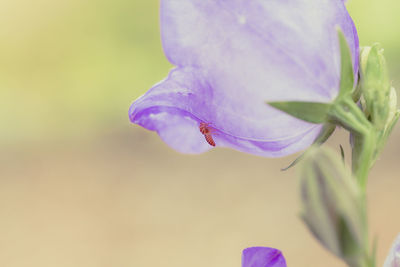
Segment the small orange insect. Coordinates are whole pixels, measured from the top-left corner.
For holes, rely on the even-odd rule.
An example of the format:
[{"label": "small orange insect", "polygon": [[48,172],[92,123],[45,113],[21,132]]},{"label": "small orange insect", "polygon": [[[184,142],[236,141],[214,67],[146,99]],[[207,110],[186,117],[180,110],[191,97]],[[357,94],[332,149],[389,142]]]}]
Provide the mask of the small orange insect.
[{"label": "small orange insect", "polygon": [[201,133],[205,136],[205,138],[209,145],[213,146],[214,147],[216,146],[215,141],[213,139],[212,134],[214,131],[214,129],[209,126],[209,123],[200,122],[199,129]]}]

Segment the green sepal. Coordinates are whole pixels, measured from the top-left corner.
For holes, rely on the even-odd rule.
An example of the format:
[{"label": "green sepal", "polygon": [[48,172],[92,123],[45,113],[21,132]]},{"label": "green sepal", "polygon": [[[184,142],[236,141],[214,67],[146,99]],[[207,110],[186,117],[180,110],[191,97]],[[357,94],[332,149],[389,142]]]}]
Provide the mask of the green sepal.
[{"label": "green sepal", "polygon": [[378,135],[375,154],[373,159],[373,163],[376,161],[387,142],[388,139],[394,128],[394,127],[398,121],[400,116],[400,110],[397,110],[393,116],[392,120],[388,123],[384,131],[380,131],[379,135]]},{"label": "green sepal", "polygon": [[385,130],[385,132],[384,139],[387,140],[387,139],[391,133],[394,127],[397,123],[399,119],[400,115],[400,110],[397,110],[397,111],[394,116],[390,123],[387,126]]},{"label": "green sepal", "polygon": [[290,165],[280,170],[282,171],[286,171],[295,166],[304,158],[309,150],[321,145],[325,143],[331,135],[332,135],[336,128],[336,125],[328,123],[324,125],[320,133],[313,143],[311,148],[308,149],[294,160]]},{"label": "green sepal", "polygon": [[292,116],[307,122],[318,124],[325,123],[327,120],[327,116],[329,111],[331,107],[331,103],[305,102],[294,101],[292,102],[269,102],[268,104],[273,107],[282,111]]},{"label": "green sepal", "polygon": [[347,95],[352,93],[354,85],[354,73],[352,61],[351,51],[348,44],[345,36],[340,28],[337,29],[338,35],[340,47],[341,55],[341,74],[340,87],[339,96]]}]

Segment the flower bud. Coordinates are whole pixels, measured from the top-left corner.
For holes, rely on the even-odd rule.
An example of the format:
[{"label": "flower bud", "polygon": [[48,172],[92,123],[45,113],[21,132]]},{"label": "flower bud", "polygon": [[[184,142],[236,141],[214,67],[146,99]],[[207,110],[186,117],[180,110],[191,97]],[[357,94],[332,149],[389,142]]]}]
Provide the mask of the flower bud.
[{"label": "flower bud", "polygon": [[323,149],[319,149],[310,152],[304,161],[301,176],[302,217],[305,222],[312,233],[322,244],[326,248],[337,256],[341,258],[351,266],[358,266],[358,264],[366,259],[367,243],[366,211],[364,198],[358,185],[352,176],[350,171],[346,169],[341,159],[330,151]]},{"label": "flower bud", "polygon": [[390,124],[395,118],[398,111],[397,106],[397,94],[395,88],[391,87],[388,106],[389,107],[388,118],[385,127],[385,131],[387,130],[390,125]]},{"label": "flower bud", "polygon": [[377,135],[376,148],[374,159],[375,160],[376,160],[383,149],[392,131],[400,116],[400,110],[397,109],[397,97],[396,90],[392,87],[391,86],[390,96],[389,94],[388,111],[388,117],[383,129],[379,131]]},{"label": "flower bud", "polygon": [[374,125],[376,129],[380,130],[384,129],[389,117],[389,106],[391,91],[391,85],[389,79],[388,71],[383,53],[383,51],[377,43],[371,47],[366,47],[362,49],[361,56],[361,89],[364,101],[364,110],[367,116]]}]

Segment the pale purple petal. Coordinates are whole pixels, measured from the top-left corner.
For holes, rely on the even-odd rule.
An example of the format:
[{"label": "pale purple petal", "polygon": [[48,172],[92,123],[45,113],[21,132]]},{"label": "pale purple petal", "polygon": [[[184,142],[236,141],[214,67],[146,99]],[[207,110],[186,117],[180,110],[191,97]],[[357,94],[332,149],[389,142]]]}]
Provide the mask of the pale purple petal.
[{"label": "pale purple petal", "polygon": [[261,97],[269,101],[280,100],[292,100],[329,101],[337,94],[340,75],[340,57],[336,29],[337,25],[342,29],[350,44],[356,68],[358,64],[358,42],[354,25],[343,3],[337,0],[229,0],[192,0],[188,1],[172,0],[163,0],[161,14],[162,38],[166,54],[170,61],[177,66],[199,65],[206,70],[208,78],[218,91],[233,92],[239,96],[255,95],[254,99]]},{"label": "pale purple petal", "polygon": [[393,245],[390,251],[384,264],[384,267],[400,267],[400,235],[399,235]]},{"label": "pale purple petal", "polygon": [[187,153],[200,153],[211,148],[199,130],[200,122],[209,123],[213,130],[213,137],[217,146],[231,147],[249,153],[265,156],[282,156],[296,152],[309,146],[321,130],[321,126],[301,121],[268,106],[264,102],[288,100],[329,102],[334,98],[338,92],[340,68],[340,55],[337,37],[336,25],[343,29],[351,48],[355,65],[355,73],[358,69],[358,40],[354,24],[347,12],[342,1],[334,0],[185,0],[162,0],[161,11],[162,41],[167,57],[177,68],[171,72],[167,79],[154,87],[132,105],[130,112],[131,121],[151,130],[157,131],[164,141],[179,151]]},{"label": "pale purple petal", "polygon": [[273,248],[263,247],[252,247],[244,250],[242,256],[242,267],[286,267],[286,263],[285,259],[282,254],[279,250]]},{"label": "pale purple petal", "polygon": [[[206,100],[213,98],[213,91],[201,75],[201,71],[193,68],[180,68],[172,71],[167,79],[155,86],[136,101],[129,111],[131,121],[150,130],[156,131],[165,142],[178,151],[185,153],[200,153],[208,150],[212,147],[205,141],[205,137],[199,131],[199,122],[212,122],[217,114],[225,117],[224,125],[228,125],[236,117],[223,110],[215,113],[219,108]],[[297,131],[287,138],[268,139],[241,137],[234,133],[228,133],[214,124],[209,125],[214,129],[213,138],[218,146],[234,148],[241,151],[263,156],[280,156],[284,154],[290,154],[305,148],[304,144],[310,144],[315,138],[319,131],[320,126],[314,126],[301,132]],[[252,117],[241,117],[243,126],[251,123]],[[248,136],[252,136],[250,130]]]}]

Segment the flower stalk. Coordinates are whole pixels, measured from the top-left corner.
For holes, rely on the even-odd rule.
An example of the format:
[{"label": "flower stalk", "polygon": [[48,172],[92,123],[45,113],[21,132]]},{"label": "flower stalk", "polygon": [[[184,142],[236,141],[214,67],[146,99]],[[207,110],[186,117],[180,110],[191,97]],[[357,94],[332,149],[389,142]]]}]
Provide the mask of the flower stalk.
[{"label": "flower stalk", "polygon": [[[362,54],[361,71],[361,79],[357,88],[359,92],[348,93],[348,86],[352,81],[352,77],[342,77],[345,81],[340,84],[346,84],[347,88],[342,87],[339,95],[327,112],[327,121],[343,127],[349,131],[352,139],[352,176],[356,178],[360,191],[361,197],[353,200],[361,205],[359,209],[366,213],[366,189],[369,172],[380,153],[399,117],[399,110],[397,110],[397,97],[394,89],[388,85],[387,70],[383,56],[382,51],[377,49],[376,45]],[[362,222],[354,226],[358,229],[364,229],[364,241],[357,244],[344,232],[337,232],[336,239],[345,240],[343,251],[357,252],[349,254],[355,257],[348,257],[345,252],[341,255],[328,248],[347,263],[349,267],[375,267],[375,251],[371,252],[368,248],[367,216],[363,216]],[[325,179],[334,172],[326,166],[324,171],[314,169],[314,173],[319,173]],[[342,56],[342,75],[351,76],[350,72],[344,70],[349,68],[346,64],[346,58]],[[349,193],[343,190],[338,198],[346,199]],[[339,174],[338,179],[353,179],[349,175]],[[335,166],[336,170],[341,167],[331,159],[327,159],[331,161],[330,166]],[[323,160],[319,155],[309,167]],[[312,232],[315,226],[307,223]],[[324,244],[324,239],[317,235],[318,239]],[[349,216],[356,216],[354,210]],[[361,98],[361,105],[356,102]],[[326,207],[327,210],[332,210],[332,207]],[[330,192],[327,188],[323,192]],[[317,221],[317,225],[324,221]],[[364,54],[368,51],[369,55]],[[306,222],[310,219],[305,218]]]},{"label": "flower stalk", "polygon": [[354,140],[352,155],[352,166],[354,175],[357,179],[361,188],[365,191],[366,187],[368,174],[374,158],[376,148],[375,147],[376,135],[375,130],[367,119],[362,111],[349,95],[338,98],[333,105],[329,113],[329,118],[337,124],[345,128],[351,133]]},{"label": "flower stalk", "polygon": [[349,267],[375,267],[375,252],[369,249],[366,201],[366,191],[369,172],[380,153],[400,115],[397,105],[397,97],[395,91],[388,82],[387,70],[382,51],[378,45],[363,50],[361,57],[360,79],[355,87],[354,76],[350,50],[343,35],[340,30],[338,33],[341,50],[341,75],[340,90],[336,99],[331,103],[283,102],[269,103],[270,105],[299,119],[314,123],[323,123],[327,126],[333,125],[340,126],[349,131],[351,137],[352,157],[352,172],[348,173],[339,157],[322,149],[311,148],[312,152],[305,153],[301,177],[301,191],[303,207],[302,218],[312,233],[327,249],[346,262]]}]

